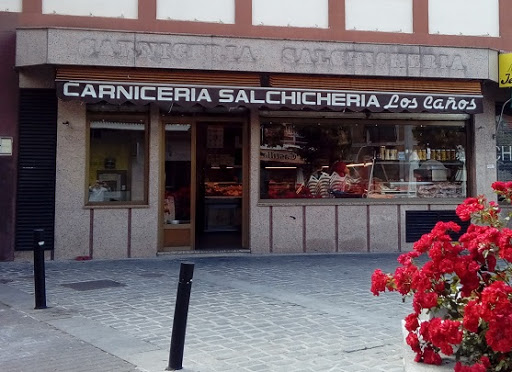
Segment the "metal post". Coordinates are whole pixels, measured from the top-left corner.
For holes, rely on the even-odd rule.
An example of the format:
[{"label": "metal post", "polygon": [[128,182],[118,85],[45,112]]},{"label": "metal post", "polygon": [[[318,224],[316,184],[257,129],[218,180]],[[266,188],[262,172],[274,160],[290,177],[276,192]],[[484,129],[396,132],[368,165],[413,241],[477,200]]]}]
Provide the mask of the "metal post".
[{"label": "metal post", "polygon": [[34,275],[35,297],[35,309],[43,309],[47,308],[46,303],[45,276],[44,241],[44,229],[34,229],[34,238],[33,242],[34,258]]},{"label": "metal post", "polygon": [[183,356],[185,339],[186,327],[189,303],[194,267],[194,263],[181,263],[180,272],[175,309],[171,341],[169,362],[167,370],[173,371],[182,369]]}]

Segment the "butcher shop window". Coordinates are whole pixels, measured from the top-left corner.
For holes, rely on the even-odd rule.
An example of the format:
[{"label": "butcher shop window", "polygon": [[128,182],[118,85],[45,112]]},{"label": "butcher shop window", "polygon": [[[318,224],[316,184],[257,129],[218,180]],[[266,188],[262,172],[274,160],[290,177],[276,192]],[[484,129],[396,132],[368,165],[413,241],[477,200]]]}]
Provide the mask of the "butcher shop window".
[{"label": "butcher shop window", "polygon": [[144,119],[136,120],[132,118],[128,120],[123,120],[110,117],[93,118],[89,122],[89,157],[86,199],[86,204],[145,204],[147,200],[147,154],[148,149],[147,138],[147,126]]},{"label": "butcher shop window", "polygon": [[464,198],[467,194],[466,150],[467,146],[466,124],[462,121],[408,121],[386,120],[348,120],[328,121],[289,119],[262,119],[260,138],[260,199],[323,198],[370,198],[381,199],[404,198]]}]

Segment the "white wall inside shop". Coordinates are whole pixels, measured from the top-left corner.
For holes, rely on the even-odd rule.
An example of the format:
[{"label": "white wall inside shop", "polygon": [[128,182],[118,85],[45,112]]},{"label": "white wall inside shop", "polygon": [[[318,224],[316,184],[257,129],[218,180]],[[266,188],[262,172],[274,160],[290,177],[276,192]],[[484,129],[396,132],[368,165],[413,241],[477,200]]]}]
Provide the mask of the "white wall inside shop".
[{"label": "white wall inside shop", "polygon": [[346,0],[345,4],[345,21],[347,30],[379,31],[382,32],[394,32],[413,33],[413,0]]},{"label": "white wall inside shop", "polygon": [[429,0],[429,30],[430,34],[458,35],[477,36],[488,36],[499,37],[499,0]]},{"label": "white wall inside shop", "polygon": [[278,26],[283,26],[319,28],[328,28],[328,0],[252,0],[252,21],[253,25]]},{"label": "white wall inside shop", "polygon": [[57,14],[62,15],[87,16],[121,18],[136,19],[138,16],[138,0],[111,0],[107,1],[99,0],[75,0],[71,1],[55,0],[42,0],[42,6],[43,14]]},{"label": "white wall inside shop", "polygon": [[181,0],[157,0],[157,19],[207,22],[233,24],[235,21],[235,0],[189,0],[185,1]]},{"label": "white wall inside shop", "polygon": [[22,0],[0,0],[0,11],[13,12],[21,12],[22,10]]}]

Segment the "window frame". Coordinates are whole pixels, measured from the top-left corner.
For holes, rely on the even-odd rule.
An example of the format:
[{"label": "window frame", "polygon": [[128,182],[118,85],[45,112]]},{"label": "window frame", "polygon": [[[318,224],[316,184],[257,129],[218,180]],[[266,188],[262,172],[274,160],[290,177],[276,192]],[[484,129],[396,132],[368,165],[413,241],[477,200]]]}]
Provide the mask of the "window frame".
[{"label": "window frame", "polygon": [[[93,111],[88,111],[86,117],[86,158],[84,184],[84,208],[96,208],[100,209],[132,207],[149,207],[149,161],[150,151],[149,147],[150,143],[149,139],[150,135],[150,117],[149,113],[117,114],[119,113],[104,113]],[[91,122],[95,121],[106,121],[144,124],[144,144],[145,148],[144,159],[144,179],[143,183],[144,191],[144,195],[143,200],[133,201],[115,201],[101,202],[89,201],[89,187],[91,144]]]},{"label": "window frame", "polygon": [[258,206],[295,205],[340,205],[344,204],[351,205],[390,204],[443,204],[450,203],[457,204],[472,194],[473,186],[473,172],[471,167],[473,156],[472,124],[474,120],[472,116],[450,115],[421,115],[414,116],[406,115],[402,118],[395,114],[360,115],[356,114],[345,117],[338,115],[327,116],[306,115],[302,116],[290,115],[260,115],[258,123],[258,154],[261,147],[261,129],[263,124],[267,122],[302,124],[316,124],[338,125],[370,124],[374,122],[385,122],[389,120],[389,124],[405,125],[433,125],[460,126],[464,128],[465,132],[466,178],[466,196],[450,198],[398,197],[386,199],[370,198],[366,197],[360,198],[261,198],[261,157],[258,156]]}]

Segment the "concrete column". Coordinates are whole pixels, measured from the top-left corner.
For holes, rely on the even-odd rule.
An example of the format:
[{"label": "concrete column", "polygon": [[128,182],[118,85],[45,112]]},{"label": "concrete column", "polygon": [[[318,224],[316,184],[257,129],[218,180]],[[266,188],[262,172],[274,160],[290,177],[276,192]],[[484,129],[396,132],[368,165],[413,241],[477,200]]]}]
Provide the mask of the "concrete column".
[{"label": "concrete column", "polygon": [[475,183],[476,187],[475,192],[476,195],[485,195],[490,200],[496,200],[496,196],[492,191],[491,184],[497,180],[496,161],[496,141],[495,137],[496,131],[495,101],[486,96],[484,91],[484,103],[483,101],[484,111],[482,114],[475,115],[474,126],[475,145],[474,148],[474,160],[475,168],[473,174],[475,178]]},{"label": "concrete column", "polygon": [[258,207],[258,202],[260,198],[260,159],[259,151],[260,147],[260,127],[258,111],[252,109],[250,117],[250,128],[251,132],[250,139],[250,157],[249,161],[250,177],[250,206],[249,210],[250,216],[250,231],[249,244],[252,253],[267,253],[271,250],[270,243],[271,240],[270,207]]},{"label": "concrete column", "polygon": [[161,205],[163,192],[162,187],[162,158],[164,141],[161,140],[163,134],[159,109],[156,105],[152,105],[150,110],[149,145],[149,149],[148,153],[149,159],[148,181],[146,184],[148,188],[148,208],[136,208],[132,209],[131,241],[131,257],[154,257],[157,252],[159,239],[158,237],[160,224],[162,226],[163,217]]},{"label": "concrete column", "polygon": [[[86,142],[84,138],[86,131],[86,105],[78,101],[66,102],[59,100],[57,126],[56,179],[55,217],[55,259],[66,259],[89,255],[90,217],[90,210],[84,208],[86,181]],[[69,122],[69,125],[63,125],[64,122]]]}]

